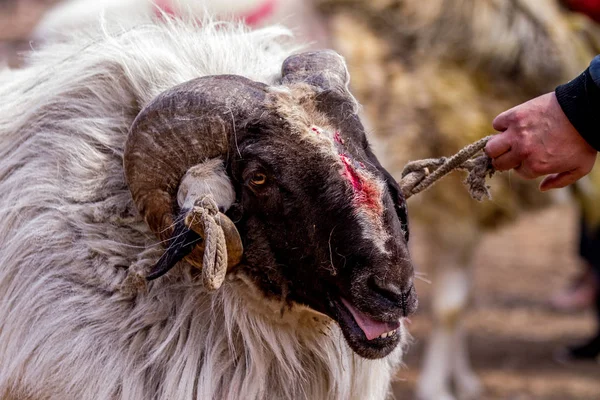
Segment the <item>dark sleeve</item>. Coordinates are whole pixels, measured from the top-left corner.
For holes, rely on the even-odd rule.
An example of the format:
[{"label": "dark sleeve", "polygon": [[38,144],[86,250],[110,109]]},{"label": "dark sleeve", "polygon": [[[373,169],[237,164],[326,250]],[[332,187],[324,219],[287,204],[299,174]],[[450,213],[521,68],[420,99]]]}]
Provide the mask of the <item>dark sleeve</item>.
[{"label": "dark sleeve", "polygon": [[588,143],[598,151],[600,151],[600,55],[594,58],[587,69],[575,79],[563,85],[557,87],[555,91],[557,99],[563,111],[571,123]]}]

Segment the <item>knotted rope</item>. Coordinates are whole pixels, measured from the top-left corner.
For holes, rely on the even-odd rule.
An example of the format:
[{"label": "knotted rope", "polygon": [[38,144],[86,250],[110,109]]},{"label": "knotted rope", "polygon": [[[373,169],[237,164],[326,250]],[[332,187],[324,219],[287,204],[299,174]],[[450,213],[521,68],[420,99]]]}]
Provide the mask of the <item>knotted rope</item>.
[{"label": "knotted rope", "polygon": [[186,215],[185,222],[186,226],[195,231],[204,239],[204,251],[202,263],[202,273],[203,283],[207,290],[213,291],[219,288],[224,281],[227,270],[228,261],[227,258],[227,248],[225,236],[220,220],[218,206],[211,195],[206,195],[196,201],[191,211]]},{"label": "knotted rope", "polygon": [[464,182],[467,186],[471,197],[479,201],[485,198],[491,199],[491,195],[485,181],[486,176],[492,177],[495,170],[490,159],[487,155],[483,154],[475,158],[473,158],[478,152],[482,151],[491,136],[489,136],[475,142],[466,146],[453,156],[449,158],[444,157],[433,159],[418,160],[410,162],[404,167],[400,184],[403,194],[406,199],[427,189],[453,170],[463,170],[468,171],[468,176]]}]

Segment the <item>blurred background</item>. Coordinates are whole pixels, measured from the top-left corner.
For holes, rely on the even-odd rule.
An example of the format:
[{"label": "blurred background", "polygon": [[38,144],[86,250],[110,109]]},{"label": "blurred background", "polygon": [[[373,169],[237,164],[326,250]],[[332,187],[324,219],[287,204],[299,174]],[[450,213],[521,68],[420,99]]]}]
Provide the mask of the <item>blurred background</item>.
[{"label": "blurred background", "polygon": [[[198,14],[208,11],[243,20],[253,28],[276,22],[292,27],[301,41],[314,48],[333,47],[346,57],[352,78],[351,88],[363,106],[363,117],[382,163],[398,179],[405,162],[412,159],[450,155],[464,145],[492,133],[491,122],[497,113],[550,90],[576,76],[600,50],[600,0],[314,0],[179,0],[150,2],[145,0],[0,0],[0,64],[15,69],[27,64],[27,54],[47,41],[60,40],[62,31],[76,32],[79,26],[96,24],[102,11],[108,19],[113,12],[126,20],[128,13],[144,13],[156,17],[156,6],[173,15],[184,9]],[[411,247],[420,279],[416,282],[421,304],[409,327],[414,338],[393,388],[397,398],[451,399],[456,398],[505,399],[600,399],[600,368],[597,311],[600,240],[596,240],[600,221],[600,180],[594,175],[569,190],[540,195],[534,183],[522,181],[509,172],[492,179],[493,201],[480,204],[470,199],[460,183],[462,176],[453,176],[430,191],[410,200]]]}]

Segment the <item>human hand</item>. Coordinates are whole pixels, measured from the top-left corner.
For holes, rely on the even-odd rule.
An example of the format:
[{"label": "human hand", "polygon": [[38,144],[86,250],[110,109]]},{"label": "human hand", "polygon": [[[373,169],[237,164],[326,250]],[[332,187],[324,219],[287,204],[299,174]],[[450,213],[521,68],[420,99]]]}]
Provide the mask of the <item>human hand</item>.
[{"label": "human hand", "polygon": [[493,165],[498,171],[513,169],[525,179],[533,179],[543,175],[547,175],[540,185],[540,191],[563,187],[573,183],[590,172],[595,162],[597,153],[574,128],[562,110],[556,98],[555,93],[551,92],[517,106],[500,114],[493,120],[493,128],[501,133],[489,140],[485,149],[486,154],[492,159]]}]

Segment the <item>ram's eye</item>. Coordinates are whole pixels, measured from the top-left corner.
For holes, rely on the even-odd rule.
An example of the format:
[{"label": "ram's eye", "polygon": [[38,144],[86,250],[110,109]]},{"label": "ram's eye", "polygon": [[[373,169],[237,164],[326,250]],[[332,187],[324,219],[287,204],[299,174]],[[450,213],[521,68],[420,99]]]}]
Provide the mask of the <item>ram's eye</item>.
[{"label": "ram's eye", "polygon": [[263,173],[254,173],[251,178],[250,181],[251,184],[255,186],[257,186],[265,184],[267,179],[266,175]]}]

